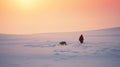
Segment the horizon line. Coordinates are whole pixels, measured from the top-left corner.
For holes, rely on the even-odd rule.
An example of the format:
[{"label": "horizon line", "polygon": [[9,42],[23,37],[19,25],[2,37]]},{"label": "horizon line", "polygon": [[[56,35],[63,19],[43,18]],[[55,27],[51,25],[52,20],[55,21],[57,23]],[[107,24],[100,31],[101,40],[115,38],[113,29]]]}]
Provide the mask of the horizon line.
[{"label": "horizon line", "polygon": [[5,33],[0,33],[0,35],[29,35],[42,34],[47,34],[60,33],[67,33],[78,32],[82,32],[93,31],[102,30],[115,28],[120,28],[120,26],[116,26],[118,27],[111,27],[98,29],[89,30],[79,31],[72,31],[60,32],[49,32],[37,33],[28,33],[24,34],[23,32],[23,34],[21,33],[15,34],[13,33],[14,34],[10,33],[11,34]]}]

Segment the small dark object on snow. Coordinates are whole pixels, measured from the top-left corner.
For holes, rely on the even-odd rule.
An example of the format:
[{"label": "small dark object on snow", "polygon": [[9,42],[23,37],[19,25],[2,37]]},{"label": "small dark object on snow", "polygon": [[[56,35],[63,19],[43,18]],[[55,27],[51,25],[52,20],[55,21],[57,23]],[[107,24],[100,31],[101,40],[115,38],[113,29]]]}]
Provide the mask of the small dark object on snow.
[{"label": "small dark object on snow", "polygon": [[80,43],[82,44],[84,42],[84,38],[82,34],[81,35],[79,38]]},{"label": "small dark object on snow", "polygon": [[68,44],[64,41],[59,42],[60,45],[66,45]]}]

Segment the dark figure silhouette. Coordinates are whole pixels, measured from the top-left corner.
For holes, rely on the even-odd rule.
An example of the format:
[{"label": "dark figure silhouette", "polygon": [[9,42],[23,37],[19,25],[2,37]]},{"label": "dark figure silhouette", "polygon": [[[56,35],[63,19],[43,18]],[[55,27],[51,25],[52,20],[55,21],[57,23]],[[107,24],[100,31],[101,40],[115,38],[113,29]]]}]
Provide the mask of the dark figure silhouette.
[{"label": "dark figure silhouette", "polygon": [[82,44],[84,42],[84,38],[82,34],[81,35],[79,38],[80,43]]},{"label": "dark figure silhouette", "polygon": [[60,45],[66,45],[68,44],[64,41],[59,42]]}]

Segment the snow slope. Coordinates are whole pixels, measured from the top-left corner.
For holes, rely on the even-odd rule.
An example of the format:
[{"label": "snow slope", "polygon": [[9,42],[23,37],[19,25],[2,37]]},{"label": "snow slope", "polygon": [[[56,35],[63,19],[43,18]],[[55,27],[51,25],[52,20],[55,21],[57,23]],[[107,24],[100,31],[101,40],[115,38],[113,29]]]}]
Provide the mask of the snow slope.
[{"label": "snow slope", "polygon": [[[16,35],[0,34],[0,67],[119,67],[120,65],[120,27],[116,27],[116,28],[105,29],[99,30],[90,31],[80,32],[75,32],[57,33],[48,33],[40,34],[22,35]],[[85,42],[84,44],[80,44],[78,40],[80,34],[83,34],[85,38]],[[58,43],[61,41],[66,41],[68,45],[66,46],[62,46]]]}]

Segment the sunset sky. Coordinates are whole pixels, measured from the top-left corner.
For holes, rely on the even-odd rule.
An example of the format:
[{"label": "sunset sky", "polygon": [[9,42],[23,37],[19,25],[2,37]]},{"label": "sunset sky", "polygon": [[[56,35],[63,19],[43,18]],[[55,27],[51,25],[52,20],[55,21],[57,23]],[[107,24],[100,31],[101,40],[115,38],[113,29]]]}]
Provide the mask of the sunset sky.
[{"label": "sunset sky", "polygon": [[59,32],[64,32],[81,31],[89,30],[100,29],[105,28],[116,27],[120,26],[120,0],[0,0],[0,33],[13,34],[25,34],[40,33]]}]

